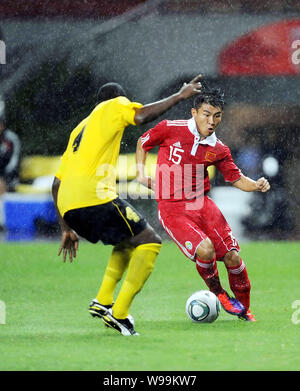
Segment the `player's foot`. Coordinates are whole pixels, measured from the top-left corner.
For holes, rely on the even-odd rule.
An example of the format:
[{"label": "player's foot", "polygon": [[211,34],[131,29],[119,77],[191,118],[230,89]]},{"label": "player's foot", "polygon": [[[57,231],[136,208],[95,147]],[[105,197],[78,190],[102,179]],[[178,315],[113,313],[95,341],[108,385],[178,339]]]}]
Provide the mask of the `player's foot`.
[{"label": "player's foot", "polygon": [[136,336],[140,335],[139,333],[135,331],[133,318],[130,316],[124,319],[118,319],[114,317],[110,311],[103,317],[103,319],[104,323],[109,327],[114,329],[121,333],[121,334],[125,336],[136,335]]},{"label": "player's foot", "polygon": [[94,317],[104,318],[102,317],[105,316],[112,307],[112,305],[101,305],[97,299],[93,299],[89,307],[89,313]]},{"label": "player's foot", "polygon": [[248,311],[244,314],[239,316],[239,319],[246,321],[252,322],[256,322],[256,320],[254,316],[251,312],[250,310],[246,310]]},{"label": "player's foot", "polygon": [[243,305],[236,299],[232,297],[230,297],[228,293],[225,291],[217,295],[218,298],[224,310],[230,314],[240,316],[244,314],[245,313],[245,309]]}]

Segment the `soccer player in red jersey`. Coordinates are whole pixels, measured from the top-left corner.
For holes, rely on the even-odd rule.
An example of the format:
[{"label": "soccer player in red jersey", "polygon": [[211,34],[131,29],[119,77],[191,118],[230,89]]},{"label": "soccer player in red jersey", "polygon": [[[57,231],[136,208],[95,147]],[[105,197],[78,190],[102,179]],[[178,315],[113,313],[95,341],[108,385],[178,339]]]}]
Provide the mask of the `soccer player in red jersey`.
[{"label": "soccer player in red jersey", "polygon": [[[206,89],[194,99],[194,104],[191,111],[192,117],[188,120],[164,120],[148,131],[138,140],[137,149],[137,180],[146,186],[155,190],[155,196],[158,203],[158,217],[164,229],[185,255],[196,263],[197,270],[210,290],[217,295],[223,307],[227,312],[247,321],[256,321],[249,308],[250,304],[250,283],[245,264],[239,254],[239,246],[226,220],[217,206],[208,195],[210,188],[208,169],[209,165],[214,165],[222,174],[227,182],[241,190],[248,192],[258,191],[267,192],[270,188],[269,182],[263,177],[255,181],[242,174],[240,170],[234,163],[229,148],[216,137],[215,131],[222,118],[224,103],[223,94],[218,90],[212,90]],[[145,164],[148,151],[159,145],[155,182],[145,174]],[[223,261],[227,269],[230,287],[236,298],[229,296],[220,283],[216,261]]]}]

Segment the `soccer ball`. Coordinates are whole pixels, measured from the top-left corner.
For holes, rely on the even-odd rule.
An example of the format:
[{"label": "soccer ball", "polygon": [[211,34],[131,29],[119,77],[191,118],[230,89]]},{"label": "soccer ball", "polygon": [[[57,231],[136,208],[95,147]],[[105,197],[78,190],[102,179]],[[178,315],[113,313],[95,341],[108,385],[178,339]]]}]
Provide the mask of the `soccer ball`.
[{"label": "soccer ball", "polygon": [[186,304],[186,312],[188,316],[193,322],[202,323],[212,323],[218,318],[221,308],[219,300],[215,294],[207,290],[201,290],[194,293],[187,299]]}]

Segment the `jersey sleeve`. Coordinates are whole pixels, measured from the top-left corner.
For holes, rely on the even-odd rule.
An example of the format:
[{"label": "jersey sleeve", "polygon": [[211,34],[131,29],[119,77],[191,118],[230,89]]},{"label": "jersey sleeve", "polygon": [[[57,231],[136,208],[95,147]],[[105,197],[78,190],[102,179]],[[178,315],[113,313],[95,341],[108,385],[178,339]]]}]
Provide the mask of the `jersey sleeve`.
[{"label": "jersey sleeve", "polygon": [[242,174],[240,169],[236,166],[234,162],[230,151],[228,147],[226,146],[225,145],[224,152],[224,156],[222,159],[215,163],[216,168],[222,173],[226,182],[234,182],[240,179]]},{"label": "jersey sleeve", "polygon": [[166,135],[166,125],[167,121],[165,120],[159,123],[153,128],[144,133],[141,138],[141,145],[142,147],[146,152],[159,145],[162,144],[165,139]]},{"label": "jersey sleeve", "polygon": [[128,98],[124,97],[119,97],[118,100],[119,106],[124,123],[125,126],[132,125],[136,125],[134,119],[136,111],[136,110],[144,106],[140,103],[136,102],[131,102]]}]

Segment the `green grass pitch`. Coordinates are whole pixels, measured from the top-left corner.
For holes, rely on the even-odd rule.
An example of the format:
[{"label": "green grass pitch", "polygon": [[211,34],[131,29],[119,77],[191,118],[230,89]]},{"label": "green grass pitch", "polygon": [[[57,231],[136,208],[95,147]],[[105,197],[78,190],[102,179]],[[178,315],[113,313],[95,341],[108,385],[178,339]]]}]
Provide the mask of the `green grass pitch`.
[{"label": "green grass pitch", "polygon": [[[246,264],[252,285],[252,300],[251,309],[258,319],[256,323],[243,322],[223,311],[213,324],[195,324],[188,319],[185,313],[185,301],[190,294],[205,287],[192,262],[185,258],[173,243],[164,243],[153,273],[131,307],[131,313],[135,318],[140,337],[123,337],[113,330],[105,328],[100,320],[92,318],[87,311],[90,300],[96,295],[111,248],[82,242],[77,257],[73,263],[64,264],[57,255],[59,243],[0,243],[0,300],[6,304],[6,324],[0,324],[0,370],[35,371],[95,370],[100,371],[225,371],[229,370],[238,371],[294,371],[300,369],[299,341],[300,329],[300,313],[291,304],[300,299],[300,242],[259,242],[242,244],[241,255]],[[222,263],[218,263],[220,276],[223,286],[228,289],[227,273]]]}]

